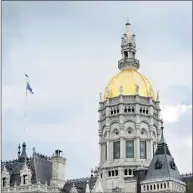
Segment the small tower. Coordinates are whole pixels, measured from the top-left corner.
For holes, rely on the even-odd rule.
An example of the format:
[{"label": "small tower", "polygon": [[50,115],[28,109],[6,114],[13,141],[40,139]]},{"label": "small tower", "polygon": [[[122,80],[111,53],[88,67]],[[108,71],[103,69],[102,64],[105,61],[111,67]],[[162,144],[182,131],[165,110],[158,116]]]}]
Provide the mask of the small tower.
[{"label": "small tower", "polygon": [[131,25],[128,20],[126,24],[126,29],[124,34],[123,35],[121,45],[121,49],[122,59],[118,61],[118,66],[120,70],[124,68],[132,68],[137,70],[140,67],[139,60],[138,61],[135,57],[136,53],[136,46],[135,39],[135,35],[131,33]]},{"label": "small tower", "polygon": [[55,152],[52,157],[51,159],[52,163],[52,174],[51,185],[58,188],[63,188],[63,187],[65,183],[65,172],[66,160],[67,159],[62,156],[62,151],[60,150],[55,150]]}]

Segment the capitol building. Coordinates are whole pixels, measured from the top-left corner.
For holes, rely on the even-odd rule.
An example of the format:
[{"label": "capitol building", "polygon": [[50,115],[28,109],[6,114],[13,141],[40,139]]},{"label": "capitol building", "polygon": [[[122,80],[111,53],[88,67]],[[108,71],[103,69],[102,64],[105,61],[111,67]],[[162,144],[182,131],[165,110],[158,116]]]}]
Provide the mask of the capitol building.
[{"label": "capitol building", "polygon": [[18,152],[13,161],[2,161],[1,176],[1,184],[2,192],[18,193],[25,192],[41,192],[82,193],[110,193],[114,192],[119,193],[159,193],[163,192],[178,193],[186,193],[186,182],[192,175],[183,176],[179,173],[176,162],[164,138],[164,123],[160,116],[161,111],[160,106],[159,92],[155,91],[151,83],[145,76],[138,71],[140,67],[140,62],[137,58],[135,36],[131,31],[131,24],[127,22],[121,42],[121,57],[118,63],[119,72],[111,78],[100,95],[100,99],[98,112],[99,116],[98,122],[99,126],[98,130],[100,151],[99,164],[94,170],[92,170],[90,176],[80,179],[67,180],[66,175],[65,168],[68,167],[65,156],[60,149],[54,151],[52,156],[48,157],[38,153],[34,150],[32,156],[29,156],[26,150],[27,142],[18,147]]}]

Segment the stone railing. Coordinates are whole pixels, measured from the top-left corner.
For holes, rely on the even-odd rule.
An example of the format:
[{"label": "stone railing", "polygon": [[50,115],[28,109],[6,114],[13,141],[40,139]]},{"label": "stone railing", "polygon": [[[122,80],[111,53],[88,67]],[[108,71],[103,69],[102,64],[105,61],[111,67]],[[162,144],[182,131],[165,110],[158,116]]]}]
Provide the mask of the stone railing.
[{"label": "stone railing", "polygon": [[55,193],[60,192],[58,189],[55,189],[54,191],[53,187],[47,186],[49,185],[41,184],[30,184],[28,185],[24,185],[12,187],[6,187],[2,188],[2,192],[4,193],[5,192],[12,192],[10,193],[21,192],[25,193],[28,192],[57,192]]}]

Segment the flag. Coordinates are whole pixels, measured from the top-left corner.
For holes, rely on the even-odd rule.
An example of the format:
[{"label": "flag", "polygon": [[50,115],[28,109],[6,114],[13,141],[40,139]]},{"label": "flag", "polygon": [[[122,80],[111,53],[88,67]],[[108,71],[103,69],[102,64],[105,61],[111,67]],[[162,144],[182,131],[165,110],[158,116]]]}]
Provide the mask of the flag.
[{"label": "flag", "polygon": [[32,93],[30,94],[34,94],[31,87],[29,83],[27,81],[26,92],[28,90]]}]

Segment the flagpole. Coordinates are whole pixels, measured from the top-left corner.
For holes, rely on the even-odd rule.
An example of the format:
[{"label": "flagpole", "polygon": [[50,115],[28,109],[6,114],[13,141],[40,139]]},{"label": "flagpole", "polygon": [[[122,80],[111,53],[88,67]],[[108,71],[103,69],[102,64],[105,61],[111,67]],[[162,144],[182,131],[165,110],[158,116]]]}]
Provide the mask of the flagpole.
[{"label": "flagpole", "polygon": [[26,131],[27,121],[27,88],[28,76],[29,75],[25,74],[26,78],[26,91],[25,104],[25,113],[24,122],[25,120],[24,125],[25,123],[24,128],[24,133]]}]

